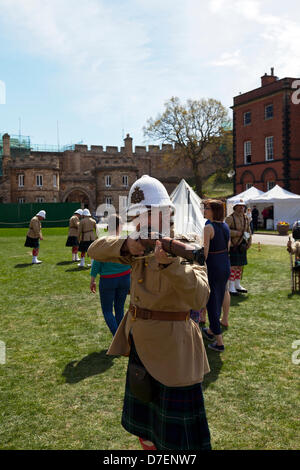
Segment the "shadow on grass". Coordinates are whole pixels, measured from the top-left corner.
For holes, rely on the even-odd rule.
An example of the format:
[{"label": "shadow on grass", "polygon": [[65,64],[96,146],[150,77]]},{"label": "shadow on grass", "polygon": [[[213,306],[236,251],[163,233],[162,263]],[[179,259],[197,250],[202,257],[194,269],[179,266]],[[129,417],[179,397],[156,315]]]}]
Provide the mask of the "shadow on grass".
[{"label": "shadow on grass", "polygon": [[86,271],[91,269],[91,267],[83,266],[85,267],[76,267],[69,269],[68,269],[64,272],[75,272]]},{"label": "shadow on grass", "polygon": [[33,265],[32,264],[30,261],[30,263],[18,264],[13,267],[15,268],[25,268]]},{"label": "shadow on grass", "polygon": [[235,306],[248,300],[248,295],[240,294],[242,295],[234,295],[230,297],[231,301],[231,306]]},{"label": "shadow on grass", "polygon": [[85,378],[103,373],[113,365],[114,356],[106,356],[106,350],[102,350],[101,352],[94,352],[85,357],[79,361],[72,361],[68,364],[66,366],[62,374],[66,379],[66,383],[77,383],[85,379]]},{"label": "shadow on grass", "polygon": [[296,291],[289,293],[287,297],[290,299],[291,298],[293,298],[293,296],[298,296],[300,295],[300,291]]},{"label": "shadow on grass", "polygon": [[[223,364],[221,357],[221,353],[211,350],[207,347],[206,346],[206,351],[210,368],[210,373],[206,374],[202,383],[202,387],[204,391],[205,390],[209,387],[211,383],[215,382],[217,380]],[[207,346],[207,344],[209,343],[205,342]]]},{"label": "shadow on grass", "polygon": [[63,261],[58,263],[55,265],[60,266],[69,265],[74,264],[74,261]]}]

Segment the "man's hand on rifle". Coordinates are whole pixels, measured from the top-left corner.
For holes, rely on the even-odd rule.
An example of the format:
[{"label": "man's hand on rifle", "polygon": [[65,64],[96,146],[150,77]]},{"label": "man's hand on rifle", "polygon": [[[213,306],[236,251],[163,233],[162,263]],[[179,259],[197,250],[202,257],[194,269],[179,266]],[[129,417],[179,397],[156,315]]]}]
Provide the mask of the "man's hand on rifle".
[{"label": "man's hand on rifle", "polygon": [[159,264],[164,264],[162,265],[170,264],[172,261],[168,255],[163,249],[162,247],[162,243],[158,240],[156,240],[156,243],[154,253],[156,259]]}]

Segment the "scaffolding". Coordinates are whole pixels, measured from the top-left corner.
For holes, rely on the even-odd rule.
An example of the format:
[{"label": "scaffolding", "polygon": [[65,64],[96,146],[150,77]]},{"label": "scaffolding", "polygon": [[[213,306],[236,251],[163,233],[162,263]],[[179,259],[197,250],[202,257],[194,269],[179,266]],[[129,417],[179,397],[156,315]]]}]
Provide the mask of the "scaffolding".
[{"label": "scaffolding", "polygon": [[[59,152],[61,153],[68,150],[75,150],[75,144],[72,144],[63,146],[42,144],[31,144],[29,136],[17,135],[10,135],[10,156],[14,159],[17,157],[25,157],[29,156],[31,151],[42,152]],[[0,133],[0,176],[2,176],[2,167],[3,145],[3,141],[2,139],[4,134]]]},{"label": "scaffolding", "polygon": [[[26,156],[30,155],[30,137],[28,136],[16,135],[10,135],[10,154],[13,159],[20,156]],[[2,176],[2,167],[3,147],[3,134],[0,133],[0,176]]]}]

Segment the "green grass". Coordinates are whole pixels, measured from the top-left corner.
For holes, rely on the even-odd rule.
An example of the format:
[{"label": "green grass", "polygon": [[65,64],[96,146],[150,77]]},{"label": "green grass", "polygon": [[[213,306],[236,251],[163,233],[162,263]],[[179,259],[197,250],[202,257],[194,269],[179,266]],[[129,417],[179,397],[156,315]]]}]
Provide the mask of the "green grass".
[{"label": "green grass", "polygon": [[209,177],[205,182],[203,186],[203,191],[205,195],[206,198],[224,198],[231,197],[233,194],[233,184],[232,180],[225,181],[221,182],[218,181],[217,177],[217,173],[215,173]]},{"label": "green grass", "polygon": [[[137,438],[127,433],[120,425],[127,359],[123,357],[107,357],[105,353],[111,341],[111,336],[101,314],[98,293],[94,295],[89,292],[89,269],[78,270],[76,265],[69,263],[71,250],[65,247],[67,228],[44,228],[39,257],[44,263],[32,267],[30,249],[23,247],[27,229],[0,229],[0,238],[2,258],[0,271],[1,293],[1,316],[0,339],[6,343],[7,360],[5,365],[0,365],[0,449],[140,449]],[[299,447],[299,366],[292,363],[292,342],[300,338],[299,326],[300,296],[290,294],[289,258],[284,247],[262,246],[261,253],[254,244],[249,253],[249,260],[242,283],[248,287],[250,294],[231,299],[230,327],[224,334],[226,350],[223,356],[208,350],[211,372],[204,378],[204,392],[207,415],[214,449],[295,449]]]}]

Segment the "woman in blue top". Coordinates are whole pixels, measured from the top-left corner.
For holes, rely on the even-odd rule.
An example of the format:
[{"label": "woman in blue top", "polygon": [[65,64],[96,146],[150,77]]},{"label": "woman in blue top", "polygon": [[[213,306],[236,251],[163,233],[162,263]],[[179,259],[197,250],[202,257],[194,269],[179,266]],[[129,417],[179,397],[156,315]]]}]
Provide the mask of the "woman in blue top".
[{"label": "woman in blue top", "polygon": [[202,328],[203,334],[208,340],[215,342],[208,345],[209,348],[219,352],[224,351],[224,346],[220,324],[220,318],[225,291],[226,284],[230,275],[229,249],[230,245],[230,231],[228,225],[223,222],[224,218],[224,206],[222,201],[207,199],[204,204],[204,216],[207,220],[204,229],[204,252],[206,259],[208,275],[208,279],[210,287],[210,296],[207,305],[207,309],[209,320],[209,328]]},{"label": "woman in blue top", "polygon": [[[92,264],[90,288],[91,292],[96,293],[96,284],[95,280],[98,274],[100,274],[99,288],[100,300],[101,305],[105,321],[111,332],[114,335],[124,315],[124,306],[130,287],[130,274],[131,266],[110,262],[100,262],[93,260]],[[120,217],[116,215],[111,215],[108,220],[108,233],[119,236],[122,227]],[[115,316],[113,313],[113,306],[115,311]]]}]

